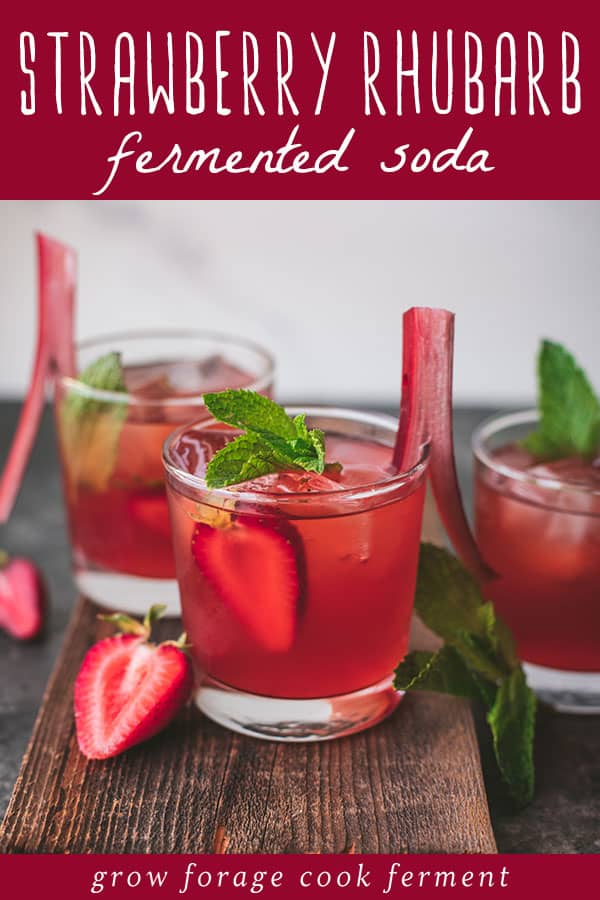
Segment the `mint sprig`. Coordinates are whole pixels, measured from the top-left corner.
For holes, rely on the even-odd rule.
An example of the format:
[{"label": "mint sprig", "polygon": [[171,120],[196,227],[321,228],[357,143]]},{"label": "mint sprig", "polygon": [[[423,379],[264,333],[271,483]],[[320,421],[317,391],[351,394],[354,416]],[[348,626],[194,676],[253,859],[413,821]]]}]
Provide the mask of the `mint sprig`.
[{"label": "mint sprig", "polygon": [[[60,436],[68,481],[68,488],[71,492],[81,485],[99,491],[106,489],[115,466],[121,429],[127,414],[128,407],[126,402],[111,402],[76,388],[67,391],[61,405],[61,417]],[[78,376],[78,382],[92,389],[117,393],[126,393],[126,388],[120,353],[110,352],[91,363]]]},{"label": "mint sprig", "polygon": [[493,604],[484,600],[477,584],[460,562],[444,549],[428,544],[421,544],[415,602],[415,609],[425,624],[446,641],[438,652],[411,651],[395,671],[395,687],[402,690],[427,690],[479,700],[487,708],[487,720],[492,733],[494,750],[499,769],[515,804],[520,807],[532,800],[534,785],[533,744],[536,704],[535,696],[527,685],[510,630],[496,615]]},{"label": "mint sprig", "polygon": [[[307,429],[304,414],[291,418],[283,408],[268,398],[253,391],[242,389],[232,389],[214,393],[204,394],[204,402],[215,419],[245,432],[216,453],[208,464],[205,475],[206,485],[212,489],[237,484],[274,472],[300,470],[322,474],[326,470],[325,455],[325,435],[318,429]],[[331,464],[338,472],[340,464]]]},{"label": "mint sprig", "polygon": [[537,361],[539,427],[522,441],[522,445],[540,461],[549,461],[574,456],[592,459],[597,455],[600,445],[600,402],[584,371],[578,366],[573,356],[560,344],[545,340],[541,345]]},{"label": "mint sprig", "polygon": [[536,708],[536,697],[528,686],[522,669],[520,665],[498,684],[493,703],[488,707],[487,720],[492,733],[495,756],[502,776],[516,805],[524,806],[532,799],[534,787],[534,771],[532,757]]},{"label": "mint sprig", "polygon": [[[121,356],[118,352],[109,352],[91,363],[77,376],[77,381],[93,389],[111,392],[126,392]],[[66,399],[66,409],[69,415],[80,420],[90,417],[99,412],[106,412],[107,402],[92,395],[88,396],[84,391],[70,391]],[[119,403],[119,408],[125,405]]]}]

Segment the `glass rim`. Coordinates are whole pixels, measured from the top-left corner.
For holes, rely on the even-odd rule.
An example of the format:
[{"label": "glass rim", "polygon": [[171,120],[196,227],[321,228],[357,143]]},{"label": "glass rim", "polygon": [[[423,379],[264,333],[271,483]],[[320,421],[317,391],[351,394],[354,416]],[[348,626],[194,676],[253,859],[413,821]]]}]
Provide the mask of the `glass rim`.
[{"label": "glass rim", "polygon": [[[166,439],[163,445],[162,459],[166,471],[180,483],[205,493],[211,498],[266,505],[275,503],[279,505],[301,501],[310,502],[309,498],[319,499],[332,498],[357,500],[368,499],[389,493],[416,479],[426,470],[430,453],[429,441],[422,445],[420,457],[417,463],[409,469],[395,474],[385,480],[380,480],[364,485],[354,486],[327,491],[296,492],[256,491],[235,490],[234,486],[209,489],[203,478],[185,471],[169,458],[170,446],[179,436],[197,425],[203,428],[216,424],[223,424],[212,418],[187,423],[174,430]],[[390,415],[326,405],[313,405],[306,407],[286,404],[285,409],[289,416],[304,414],[309,417],[327,416],[342,421],[351,421],[386,428],[395,435],[397,431],[398,419]]]},{"label": "glass rim", "polygon": [[[107,343],[150,339],[213,340],[228,346],[254,352],[262,361],[261,371],[243,388],[250,390],[261,391],[268,387],[273,378],[276,363],[273,355],[261,345],[251,340],[223,332],[199,329],[167,329],[157,328],[110,332],[92,337],[76,342],[75,347],[77,352]],[[182,397],[150,398],[139,397],[126,391],[121,392],[104,390],[86,385],[76,377],[58,374],[58,379],[65,388],[87,398],[105,402],[147,407],[158,406],[176,407],[194,405],[202,408],[204,404],[201,394]]]},{"label": "glass rim", "polygon": [[590,487],[584,484],[566,481],[560,478],[554,478],[538,475],[511,467],[505,463],[499,462],[487,450],[486,443],[492,436],[505,429],[538,421],[540,417],[537,409],[528,409],[523,411],[497,413],[488,417],[474,429],[471,441],[472,452],[477,460],[496,473],[524,484],[534,485],[546,489],[557,491],[591,494],[600,496],[600,488]]}]

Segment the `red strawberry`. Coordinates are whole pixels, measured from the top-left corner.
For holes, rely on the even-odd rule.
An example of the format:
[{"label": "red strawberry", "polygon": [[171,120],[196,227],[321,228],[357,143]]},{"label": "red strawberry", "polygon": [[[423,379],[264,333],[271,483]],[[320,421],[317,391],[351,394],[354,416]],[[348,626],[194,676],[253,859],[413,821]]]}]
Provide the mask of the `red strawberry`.
[{"label": "red strawberry", "polygon": [[157,646],[148,642],[153,621],[164,613],[166,607],[156,606],[151,608],[143,624],[120,614],[103,617],[115,623],[127,633],[107,638],[94,645],[86,654],[75,683],[74,707],[78,744],[82,753],[90,759],[104,759],[117,755],[154,735],[165,727],[189,698],[193,683],[192,666],[185,649],[186,636],[182,635],[177,642],[169,641]]},{"label": "red strawberry", "polygon": [[161,535],[170,540],[171,534],[168,505],[165,493],[150,493],[144,494],[136,494],[131,497],[129,504],[129,510],[133,518],[146,528]]},{"label": "red strawberry", "polygon": [[236,517],[226,528],[215,528],[203,523],[196,524],[192,539],[192,553],[199,567],[221,598],[234,612],[259,644],[271,652],[283,652],[291,646],[294,638],[300,589],[299,565],[301,558],[300,542],[292,526],[249,517]]},{"label": "red strawberry", "polygon": [[38,636],[43,626],[45,603],[45,589],[40,573],[32,562],[23,558],[10,558],[0,550],[0,627],[16,638],[22,640],[29,640]]}]

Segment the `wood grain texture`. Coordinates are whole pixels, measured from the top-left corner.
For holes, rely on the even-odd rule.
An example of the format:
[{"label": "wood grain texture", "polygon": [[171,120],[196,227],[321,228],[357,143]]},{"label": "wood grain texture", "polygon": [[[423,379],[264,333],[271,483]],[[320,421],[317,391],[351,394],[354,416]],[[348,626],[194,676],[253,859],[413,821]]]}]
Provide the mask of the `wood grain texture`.
[{"label": "wood grain texture", "polygon": [[[313,744],[286,744],[258,741],[229,732],[203,718],[195,708],[186,709],[165,733],[113,760],[88,762],[77,750],[72,709],[72,686],[86,648],[107,632],[107,625],[97,622],[95,606],[82,598],[74,613],[59,661],[47,689],[0,834],[0,852],[74,853],[133,852],[175,853],[228,852],[246,853],[329,852],[496,852],[491,826],[471,711],[464,701],[426,694],[405,697],[395,714],[381,725],[348,738]],[[173,636],[177,623],[162,623],[163,636]],[[425,533],[432,534],[430,521]]]}]

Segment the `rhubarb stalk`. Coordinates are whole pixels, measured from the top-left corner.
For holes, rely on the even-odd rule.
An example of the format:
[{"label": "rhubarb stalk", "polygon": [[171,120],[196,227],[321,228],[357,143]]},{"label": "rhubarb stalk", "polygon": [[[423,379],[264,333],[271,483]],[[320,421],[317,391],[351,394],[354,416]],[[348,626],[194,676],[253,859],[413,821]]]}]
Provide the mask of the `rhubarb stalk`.
[{"label": "rhubarb stalk", "polygon": [[76,279],[75,253],[71,248],[44,235],[37,234],[38,263],[38,326],[36,351],[30,382],[15,434],[0,481],[0,523],[7,521],[12,510],[38,429],[45,398],[45,388],[49,377],[56,374],[75,375],[74,314]]},{"label": "rhubarb stalk", "polygon": [[478,581],[483,583],[493,577],[493,573],[482,558],[465,515],[456,469],[453,438],[452,399],[452,382],[454,335],[454,314],[446,310],[414,306],[403,315],[403,364],[401,410],[393,461],[398,471],[406,471],[418,463],[425,445],[429,444],[428,474],[440,518],[457,555]]}]

